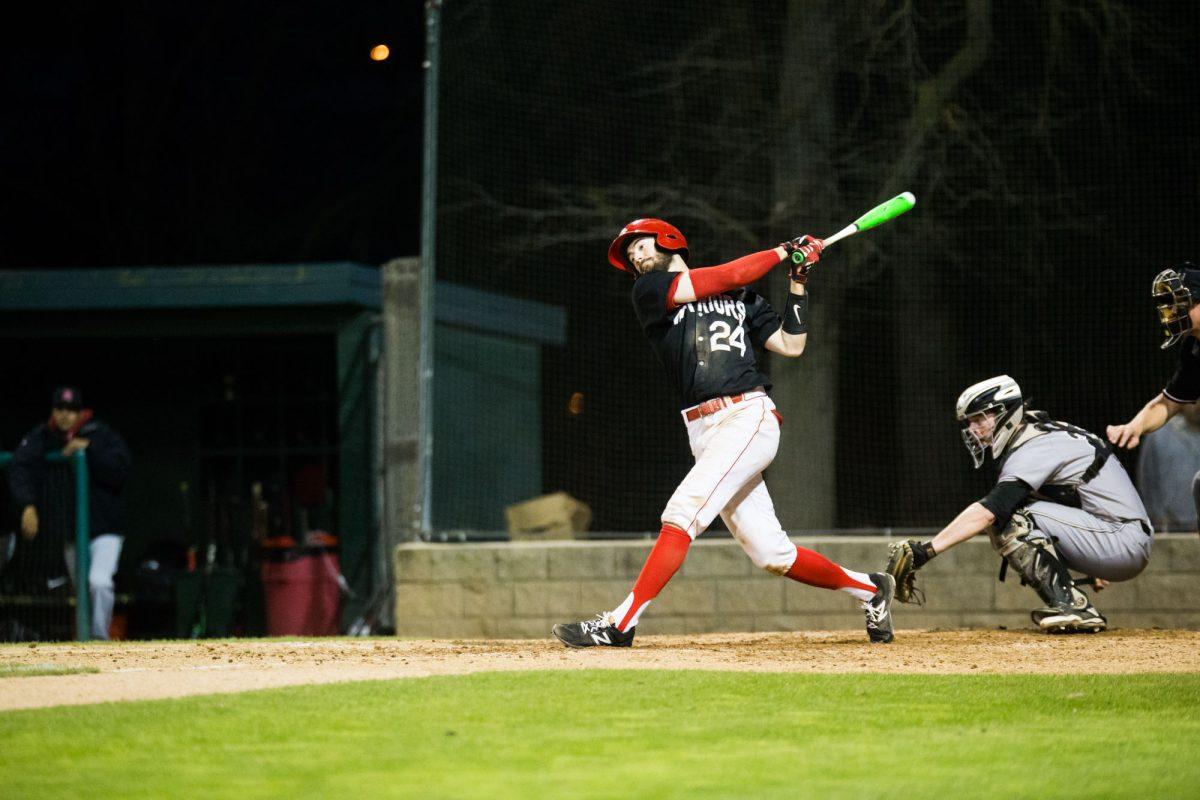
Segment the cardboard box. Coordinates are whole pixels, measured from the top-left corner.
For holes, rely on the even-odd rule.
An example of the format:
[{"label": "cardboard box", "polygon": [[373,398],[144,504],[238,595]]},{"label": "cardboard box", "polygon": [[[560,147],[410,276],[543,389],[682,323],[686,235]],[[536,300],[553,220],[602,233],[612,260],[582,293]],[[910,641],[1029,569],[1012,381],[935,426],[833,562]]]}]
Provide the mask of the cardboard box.
[{"label": "cardboard box", "polygon": [[513,541],[572,539],[575,533],[586,531],[591,522],[592,514],[588,506],[565,492],[558,492],[507,506],[505,512],[510,537]]}]

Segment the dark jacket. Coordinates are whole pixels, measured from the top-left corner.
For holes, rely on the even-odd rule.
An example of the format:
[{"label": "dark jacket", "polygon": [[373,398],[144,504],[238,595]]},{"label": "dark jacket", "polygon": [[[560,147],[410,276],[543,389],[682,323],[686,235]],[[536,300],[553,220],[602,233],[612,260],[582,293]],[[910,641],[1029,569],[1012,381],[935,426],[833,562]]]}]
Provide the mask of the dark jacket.
[{"label": "dark jacket", "polygon": [[[92,538],[103,534],[120,533],[120,497],[130,471],[131,457],[127,444],[118,433],[102,421],[87,418],[74,433],[76,437],[88,439],[90,443],[85,451],[89,478],[89,510],[90,534]],[[46,471],[45,455],[62,449],[70,435],[54,428],[47,421],[28,432],[14,452],[8,475],[13,505],[18,516],[27,505],[38,506],[42,496],[41,490]],[[45,511],[39,507],[39,514]]]}]

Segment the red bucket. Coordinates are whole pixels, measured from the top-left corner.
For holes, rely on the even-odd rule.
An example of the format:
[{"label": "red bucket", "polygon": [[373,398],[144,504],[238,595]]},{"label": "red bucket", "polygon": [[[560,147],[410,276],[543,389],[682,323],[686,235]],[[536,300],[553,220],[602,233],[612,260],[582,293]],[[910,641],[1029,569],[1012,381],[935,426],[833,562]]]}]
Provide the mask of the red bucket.
[{"label": "red bucket", "polygon": [[264,589],[267,636],[330,636],[339,634],[340,590],[338,580],[340,569],[338,556],[330,547],[297,547],[266,552],[262,568],[262,581]]}]

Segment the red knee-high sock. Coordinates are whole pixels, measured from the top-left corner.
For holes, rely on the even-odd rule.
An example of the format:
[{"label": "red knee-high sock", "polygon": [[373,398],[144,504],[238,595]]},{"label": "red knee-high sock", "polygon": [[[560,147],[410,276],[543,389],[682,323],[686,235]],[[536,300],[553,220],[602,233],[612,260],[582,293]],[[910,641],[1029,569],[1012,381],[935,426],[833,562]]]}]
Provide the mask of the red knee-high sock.
[{"label": "red knee-high sock", "polygon": [[844,589],[857,589],[873,594],[877,591],[874,585],[854,579],[846,570],[819,553],[798,546],[796,560],[786,573],[787,577],[802,583],[823,588],[839,590]]},{"label": "red knee-high sock", "polygon": [[633,601],[617,625],[619,630],[625,631],[630,620],[634,618],[647,603],[655,598],[676,572],[684,561],[692,539],[682,529],[670,524],[664,524],[656,541],[632,589]]}]

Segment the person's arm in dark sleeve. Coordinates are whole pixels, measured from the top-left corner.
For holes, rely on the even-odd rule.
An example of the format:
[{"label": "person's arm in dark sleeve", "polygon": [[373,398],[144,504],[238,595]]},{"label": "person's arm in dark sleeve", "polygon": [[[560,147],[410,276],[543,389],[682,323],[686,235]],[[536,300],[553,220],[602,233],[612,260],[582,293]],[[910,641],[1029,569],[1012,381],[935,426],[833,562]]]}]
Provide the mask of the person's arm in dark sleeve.
[{"label": "person's arm in dark sleeve", "polygon": [[[929,542],[910,540],[904,544],[913,558],[907,574],[920,568],[937,555],[952,547],[988,530],[994,526],[1003,529],[1008,523],[1012,515],[1026,500],[1033,490],[1026,482],[1017,479],[999,481],[989,494],[980,500],[970,504]],[[891,561],[888,570],[893,570]]]},{"label": "person's arm in dark sleeve", "polygon": [[89,473],[96,482],[111,489],[118,490],[122,488],[129,475],[131,466],[131,456],[128,446],[120,435],[107,425],[99,426],[93,434],[86,451]]},{"label": "person's arm in dark sleeve", "polygon": [[1026,502],[1033,490],[1028,484],[1020,479],[1000,481],[986,496],[977,502],[991,513],[995,518],[994,525],[1000,529],[1006,527],[1014,512]]},{"label": "person's arm in dark sleeve", "polygon": [[37,487],[43,467],[44,450],[42,438],[36,429],[25,436],[13,454],[13,458],[8,471],[9,486],[15,507],[21,509],[36,504],[38,495]]}]

